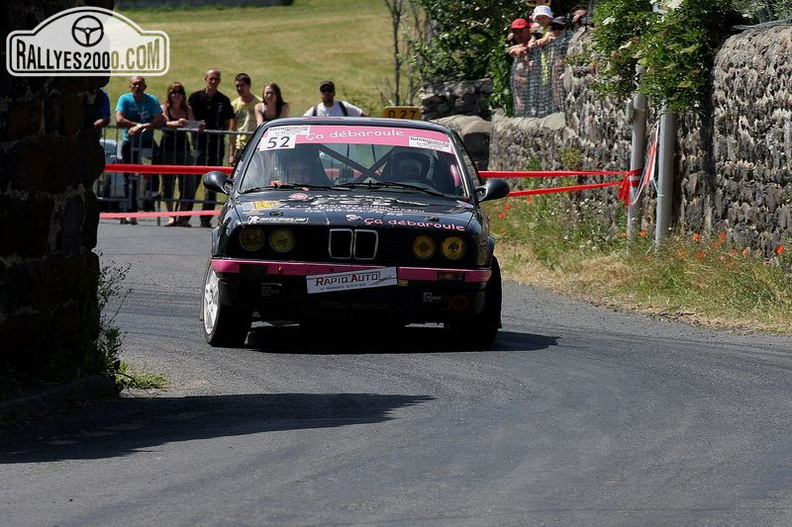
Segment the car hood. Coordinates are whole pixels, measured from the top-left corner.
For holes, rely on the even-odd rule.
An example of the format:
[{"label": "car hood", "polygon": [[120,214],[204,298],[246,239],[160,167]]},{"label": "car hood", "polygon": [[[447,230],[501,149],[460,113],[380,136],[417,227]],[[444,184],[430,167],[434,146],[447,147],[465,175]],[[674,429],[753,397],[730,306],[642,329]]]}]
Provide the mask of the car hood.
[{"label": "car hood", "polygon": [[412,194],[408,196],[319,194],[311,192],[279,192],[238,196],[229,203],[221,220],[223,223],[234,222],[245,224],[286,224],[372,226],[397,228],[424,228],[464,232],[475,215],[475,208],[469,203],[446,198]]}]

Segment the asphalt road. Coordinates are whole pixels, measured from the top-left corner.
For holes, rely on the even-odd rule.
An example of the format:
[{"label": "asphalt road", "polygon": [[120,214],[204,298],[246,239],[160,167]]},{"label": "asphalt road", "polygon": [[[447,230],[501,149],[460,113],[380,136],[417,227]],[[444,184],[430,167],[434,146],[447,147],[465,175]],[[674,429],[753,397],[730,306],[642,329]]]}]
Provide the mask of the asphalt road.
[{"label": "asphalt road", "polygon": [[125,332],[122,358],[136,370],[164,373],[172,384],[166,392],[126,393],[122,399],[82,408],[0,434],[0,525],[71,526],[104,525],[607,525],[792,525],[792,338],[717,332],[634,315],[620,314],[567,300],[527,287],[506,283],[504,326],[493,350],[461,353],[447,346],[438,328],[413,328],[398,339],[361,331],[354,339],[307,338],[291,328],[264,328],[252,333],[248,349],[212,349],[202,341],[197,319],[199,293],[209,242],[209,230],[156,227],[148,220],[135,227],[103,221],[98,232],[103,263],[128,269],[124,287],[129,289],[115,319]]}]

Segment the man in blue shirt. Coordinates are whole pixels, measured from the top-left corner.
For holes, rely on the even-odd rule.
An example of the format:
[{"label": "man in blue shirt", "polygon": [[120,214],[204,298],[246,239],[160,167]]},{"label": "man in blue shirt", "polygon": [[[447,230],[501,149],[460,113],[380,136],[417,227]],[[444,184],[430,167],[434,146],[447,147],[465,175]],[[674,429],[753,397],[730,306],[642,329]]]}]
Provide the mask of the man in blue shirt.
[{"label": "man in blue shirt", "polygon": [[[116,123],[118,127],[124,128],[122,148],[122,162],[139,164],[142,150],[154,148],[154,129],[162,126],[165,121],[159,101],[155,96],[145,93],[146,85],[144,77],[140,76],[132,76],[130,80],[130,93],[125,94],[120,97],[116,106]],[[128,211],[137,213],[138,207],[137,196],[138,192],[136,176],[124,174],[124,194],[128,204]],[[128,220],[122,218],[121,223],[137,224],[136,220],[132,218]]]}]

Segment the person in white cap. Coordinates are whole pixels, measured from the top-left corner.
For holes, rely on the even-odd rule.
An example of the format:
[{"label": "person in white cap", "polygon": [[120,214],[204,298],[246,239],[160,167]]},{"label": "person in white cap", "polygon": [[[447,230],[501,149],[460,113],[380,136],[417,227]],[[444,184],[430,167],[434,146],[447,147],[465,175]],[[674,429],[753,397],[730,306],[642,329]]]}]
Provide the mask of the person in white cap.
[{"label": "person in white cap", "polygon": [[545,30],[549,25],[553,18],[553,13],[549,6],[544,5],[540,5],[535,7],[533,12],[532,17],[533,22],[537,23]]},{"label": "person in white cap", "polygon": [[[537,36],[528,44],[528,48],[532,49],[536,46],[543,47],[548,41],[548,36],[550,32],[548,28],[553,19],[553,14],[550,8],[546,5],[542,5],[535,7],[532,16],[534,27],[530,30]],[[540,38],[537,33],[541,32],[544,36]]]}]

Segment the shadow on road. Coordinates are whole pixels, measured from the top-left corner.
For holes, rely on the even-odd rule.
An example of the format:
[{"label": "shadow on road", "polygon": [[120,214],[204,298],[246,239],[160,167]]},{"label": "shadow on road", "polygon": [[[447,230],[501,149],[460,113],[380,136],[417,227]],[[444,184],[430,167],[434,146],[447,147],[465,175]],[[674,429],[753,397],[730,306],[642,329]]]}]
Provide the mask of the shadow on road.
[{"label": "shadow on road", "polygon": [[268,326],[257,326],[249,333],[246,345],[247,348],[269,353],[308,354],[360,354],[445,353],[503,351],[533,351],[545,349],[557,345],[558,337],[513,332],[501,330],[493,346],[489,348],[479,348],[464,345],[450,338],[449,333],[439,326],[411,326],[397,330],[358,328],[345,330],[321,331],[311,330],[307,331],[295,326],[274,327]]},{"label": "shadow on road", "polygon": [[0,464],[42,462],[76,459],[100,459],[128,455],[138,451],[154,450],[165,443],[275,431],[332,427],[383,422],[391,419],[390,412],[405,407],[433,400],[431,396],[360,394],[267,394],[204,396],[173,398],[162,397],[126,398],[85,408],[50,423],[44,422],[11,431],[0,436]]}]

